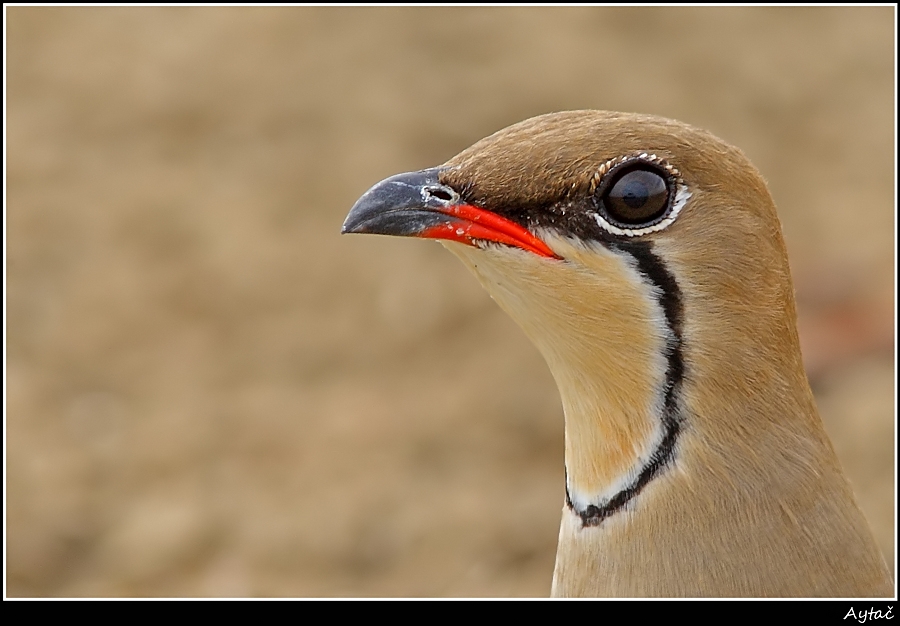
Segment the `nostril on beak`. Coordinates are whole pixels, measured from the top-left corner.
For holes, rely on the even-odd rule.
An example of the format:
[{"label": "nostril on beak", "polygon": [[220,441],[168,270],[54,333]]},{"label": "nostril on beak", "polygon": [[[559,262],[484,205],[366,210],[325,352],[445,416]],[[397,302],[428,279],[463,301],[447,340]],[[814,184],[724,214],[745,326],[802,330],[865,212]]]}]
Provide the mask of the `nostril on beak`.
[{"label": "nostril on beak", "polygon": [[423,188],[423,193],[425,200],[434,199],[444,204],[455,203],[458,199],[458,195],[452,190],[444,186],[429,186]]}]

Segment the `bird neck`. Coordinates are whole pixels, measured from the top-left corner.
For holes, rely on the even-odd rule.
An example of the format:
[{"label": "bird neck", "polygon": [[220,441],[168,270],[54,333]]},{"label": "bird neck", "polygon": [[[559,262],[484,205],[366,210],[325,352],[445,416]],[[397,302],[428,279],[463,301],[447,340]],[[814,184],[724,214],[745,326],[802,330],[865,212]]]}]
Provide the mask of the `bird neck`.
[{"label": "bird neck", "polygon": [[[684,261],[670,251],[652,249],[637,242],[624,249],[590,246],[543,234],[542,238],[566,261],[548,261],[519,250],[491,247],[481,250],[450,242],[445,245],[462,259],[502,308],[520,325],[545,358],[558,386],[565,414],[567,489],[553,584],[553,595],[656,596],[873,595],[890,593],[891,579],[823,430],[800,362],[789,281],[779,280],[769,289],[757,289],[764,306],[740,317],[741,302],[713,307],[689,273],[681,270],[681,291],[658,259],[663,252],[676,272]],[[833,537],[831,562],[823,568],[821,537]]]},{"label": "bird neck", "polygon": [[565,449],[568,502],[588,526],[597,524],[637,494],[667,464],[677,438],[678,422],[674,396],[682,375],[677,300],[664,298],[676,286],[646,245],[632,244],[627,253],[600,245],[588,246],[575,241],[544,235],[566,260],[552,263],[515,249],[493,248],[484,251],[453,244],[444,244],[461,258],[499,304],[520,325],[545,358],[557,384],[565,413]]},{"label": "bird neck", "polygon": [[[572,377],[571,368],[563,363],[551,364],[562,396],[566,419],[567,504],[581,520],[583,526],[596,526],[621,509],[671,463],[681,428],[679,396],[684,369],[682,350],[681,294],[672,276],[647,244],[635,242],[630,244],[611,244],[610,263],[618,262],[618,274],[624,284],[616,285],[614,295],[608,289],[603,292],[605,301],[619,301],[627,314],[611,317],[599,342],[583,346],[589,357],[578,360],[579,375]],[[620,463],[604,475],[594,471],[600,458],[616,460]],[[573,380],[588,380],[588,386],[573,384]],[[623,337],[628,345],[616,345]],[[584,262],[597,261],[589,256]],[[629,435],[622,440],[623,430]]]},{"label": "bird neck", "polygon": [[[677,413],[664,402],[650,407],[650,411],[642,415],[639,411],[621,412],[614,404],[603,400],[589,404],[564,402],[565,422],[566,505],[580,518],[582,526],[599,526],[604,520],[620,511],[671,463],[681,428]],[[627,424],[644,426],[644,428],[622,428]],[[564,395],[571,391],[569,386]]]}]

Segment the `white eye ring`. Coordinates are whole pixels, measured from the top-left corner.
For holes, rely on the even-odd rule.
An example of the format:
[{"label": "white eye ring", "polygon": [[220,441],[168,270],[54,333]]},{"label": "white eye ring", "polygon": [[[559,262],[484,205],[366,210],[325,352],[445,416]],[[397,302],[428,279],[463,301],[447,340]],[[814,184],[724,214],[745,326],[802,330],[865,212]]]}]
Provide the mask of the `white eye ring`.
[{"label": "white eye ring", "polygon": [[608,174],[626,164],[631,164],[638,161],[648,163],[662,169],[668,174],[669,184],[674,186],[674,198],[670,201],[670,205],[662,218],[647,225],[631,228],[623,224],[614,224],[602,214],[599,210],[593,214],[596,221],[600,227],[609,232],[616,235],[631,237],[639,236],[667,228],[676,218],[692,194],[681,177],[679,171],[657,155],[648,153],[641,153],[634,155],[627,155],[614,158],[603,164],[592,177],[589,189],[592,196],[601,188]]}]

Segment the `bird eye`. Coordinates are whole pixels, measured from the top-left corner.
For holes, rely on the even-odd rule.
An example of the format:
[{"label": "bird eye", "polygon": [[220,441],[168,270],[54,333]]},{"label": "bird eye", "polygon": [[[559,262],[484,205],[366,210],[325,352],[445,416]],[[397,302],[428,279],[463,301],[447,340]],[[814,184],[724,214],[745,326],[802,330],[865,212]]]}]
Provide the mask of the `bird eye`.
[{"label": "bird eye", "polygon": [[625,229],[650,226],[659,222],[667,215],[672,205],[674,182],[673,178],[669,172],[653,163],[639,159],[631,159],[611,168],[605,175],[596,191],[597,208],[603,218],[614,226]]}]

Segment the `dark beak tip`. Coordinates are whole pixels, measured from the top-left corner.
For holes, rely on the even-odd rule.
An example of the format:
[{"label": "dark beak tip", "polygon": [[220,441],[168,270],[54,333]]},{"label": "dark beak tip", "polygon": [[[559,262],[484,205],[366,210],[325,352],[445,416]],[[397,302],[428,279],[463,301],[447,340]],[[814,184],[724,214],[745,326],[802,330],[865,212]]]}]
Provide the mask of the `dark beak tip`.
[{"label": "dark beak tip", "polygon": [[340,234],[352,234],[363,233],[365,232],[361,227],[360,229],[360,224],[349,225],[345,222],[341,227]]},{"label": "dark beak tip", "polygon": [[365,193],[361,198],[356,201],[346,217],[341,227],[341,234],[345,234],[362,233],[367,232],[363,226],[369,222],[381,212],[382,207],[380,202],[370,202],[371,190]]},{"label": "dark beak tip", "polygon": [[425,227],[436,221],[445,221],[446,217],[423,205],[423,188],[439,184],[438,178],[441,168],[440,167],[395,175],[379,182],[364,193],[351,208],[341,227],[341,234],[363,233],[405,236],[415,236]]}]

